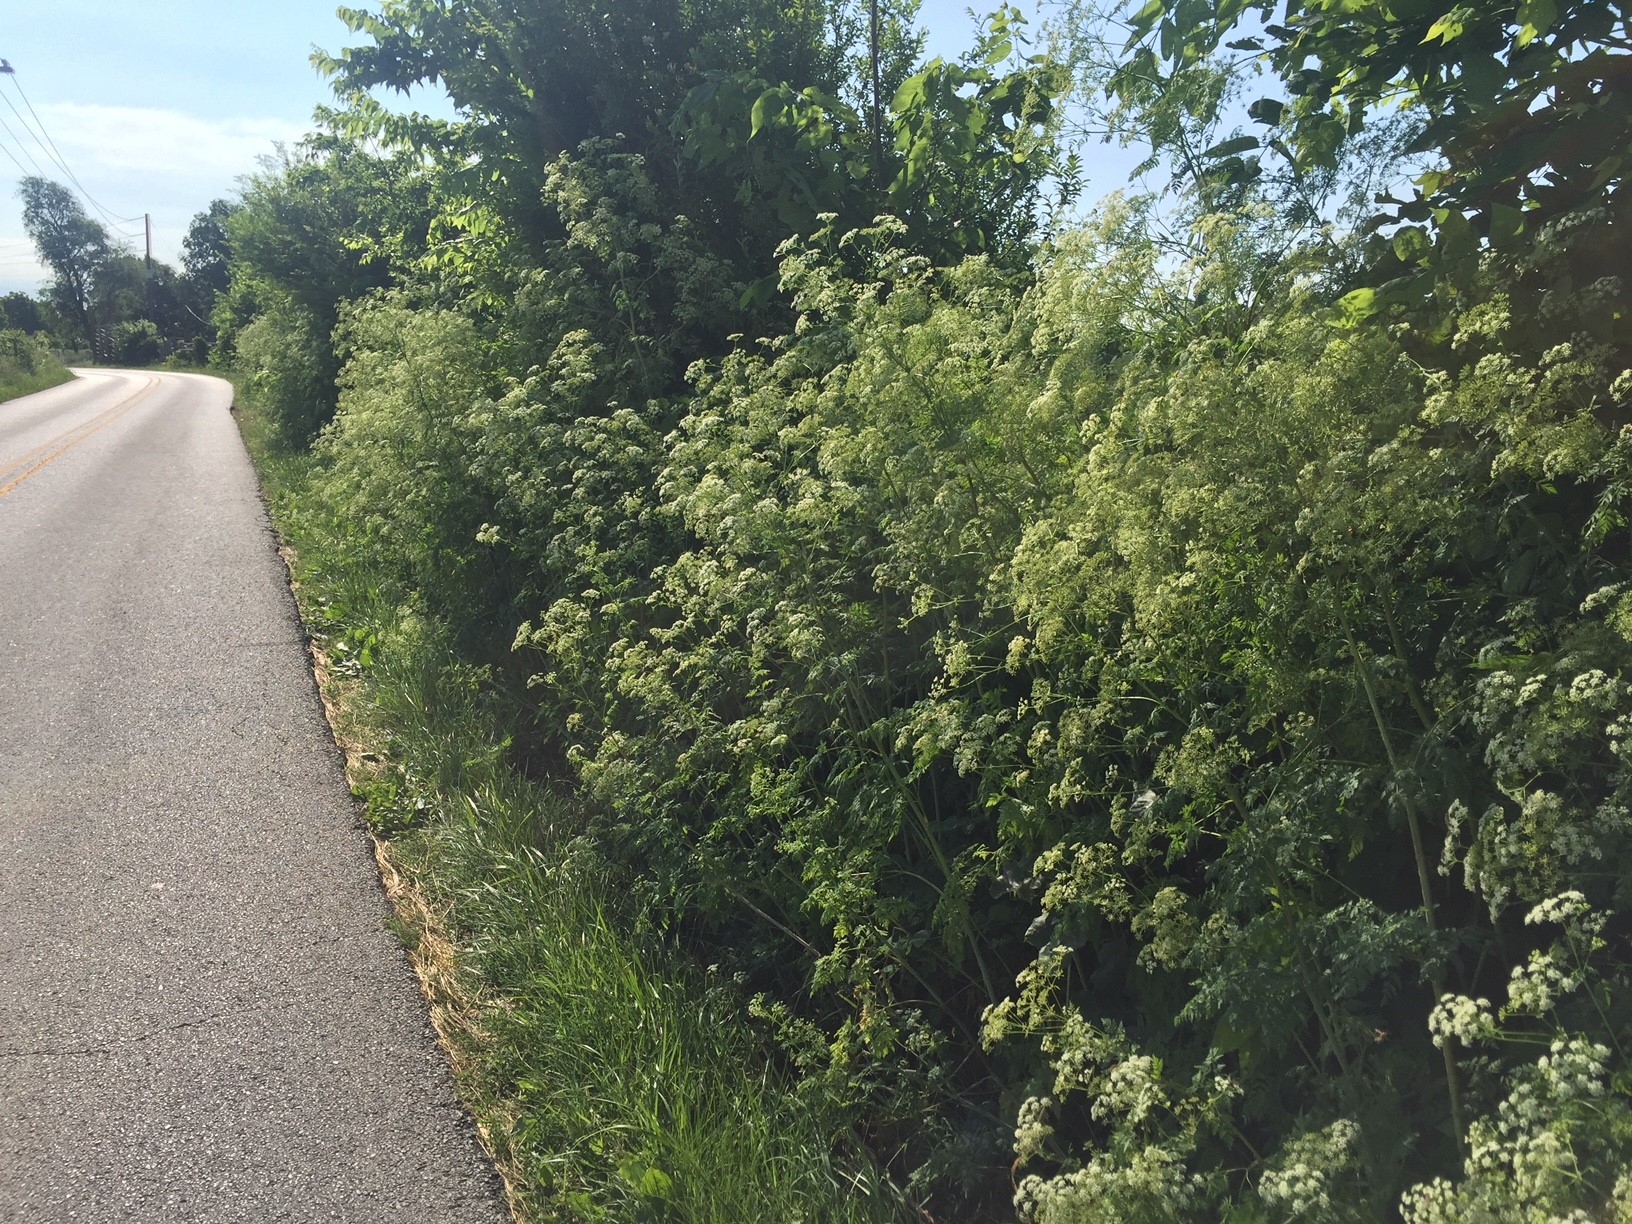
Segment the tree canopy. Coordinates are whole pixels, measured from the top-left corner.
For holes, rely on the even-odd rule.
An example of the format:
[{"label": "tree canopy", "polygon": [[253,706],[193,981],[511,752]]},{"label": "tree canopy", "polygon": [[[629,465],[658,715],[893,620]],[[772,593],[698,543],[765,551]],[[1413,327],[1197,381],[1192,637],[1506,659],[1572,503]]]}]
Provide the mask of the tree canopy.
[{"label": "tree canopy", "polygon": [[21,180],[18,191],[23,201],[23,224],[40,257],[54,275],[48,293],[54,306],[73,330],[73,338],[82,344],[89,343],[93,330],[93,295],[100,279],[114,253],[105,229],[88,215],[67,187],[32,175]]}]

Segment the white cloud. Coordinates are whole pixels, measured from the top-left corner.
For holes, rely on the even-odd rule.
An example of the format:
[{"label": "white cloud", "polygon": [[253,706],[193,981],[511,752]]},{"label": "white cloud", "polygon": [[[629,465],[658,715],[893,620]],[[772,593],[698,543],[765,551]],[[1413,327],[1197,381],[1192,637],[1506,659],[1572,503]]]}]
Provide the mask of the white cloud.
[{"label": "white cloud", "polygon": [[223,191],[239,176],[255,170],[257,157],[270,152],[275,142],[295,142],[309,130],[309,126],[276,119],[237,117],[208,118],[167,110],[57,102],[40,107],[40,117],[70,167],[83,180],[89,173],[100,179],[140,175],[162,175],[187,182],[220,183]]},{"label": "white cloud", "polygon": [[[141,214],[152,215],[156,257],[174,263],[189,221],[215,198],[235,194],[239,177],[256,171],[259,158],[272,152],[276,143],[294,144],[310,130],[308,125],[283,119],[235,116],[209,117],[163,109],[76,103],[39,104],[38,116],[58,154],[96,205],[85,201],[92,216],[106,224],[119,244],[139,254],[143,245]],[[0,291],[19,286],[33,288],[49,276],[33,262],[31,246],[15,220],[0,219],[0,227],[19,231],[0,235]],[[44,143],[16,131],[29,161],[27,170],[38,168],[49,178],[73,186]]]},{"label": "white cloud", "polygon": [[33,244],[18,226],[15,231],[0,231],[0,294],[16,291],[32,292],[49,276],[49,272],[40,264],[35,254]]}]

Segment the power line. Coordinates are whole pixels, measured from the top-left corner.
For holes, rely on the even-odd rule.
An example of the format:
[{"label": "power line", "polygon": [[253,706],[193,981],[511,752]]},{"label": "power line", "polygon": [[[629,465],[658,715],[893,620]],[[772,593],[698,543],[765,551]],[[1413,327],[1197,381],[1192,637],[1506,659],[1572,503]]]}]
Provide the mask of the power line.
[{"label": "power line", "polygon": [[28,171],[15,156],[7,146],[0,145],[0,152],[4,152],[12,161],[17,167],[20,173],[27,177]]},{"label": "power line", "polygon": [[[13,131],[1,116],[0,119],[0,129],[3,129],[17,147],[34,167],[37,174],[43,175],[43,171],[40,167],[38,162],[29,151],[22,141],[18,139]],[[17,159],[13,157],[14,163]],[[11,151],[7,149],[8,154]]]},{"label": "power line", "polygon": [[[8,77],[33,119],[34,127],[30,125],[7,96],[0,92],[0,99],[4,99],[7,105],[36,143],[67,176],[82,196],[114,230],[119,230],[119,222],[132,222],[142,219],[137,217],[117,217],[87,190],[70,168],[22,87],[15,70],[8,61],[0,60],[0,74]],[[133,235],[120,231],[127,240],[134,241]],[[5,126],[1,119],[0,126]]]},{"label": "power line", "polygon": [[[16,137],[9,124],[0,116],[0,128],[4,129],[34,166],[37,173],[43,177],[45,173],[38,162],[28,150],[22,141]],[[38,137],[28,125],[9,98],[0,93],[0,99],[4,99],[23,128],[30,136],[36,145],[45,150]]]}]

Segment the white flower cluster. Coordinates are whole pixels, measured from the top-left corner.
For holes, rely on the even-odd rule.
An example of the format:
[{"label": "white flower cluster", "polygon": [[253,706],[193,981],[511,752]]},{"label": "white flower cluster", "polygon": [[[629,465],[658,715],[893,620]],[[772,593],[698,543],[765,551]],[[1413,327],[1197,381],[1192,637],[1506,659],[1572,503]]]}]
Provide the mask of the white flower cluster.
[{"label": "white flower cluster", "polygon": [[[1583,893],[1577,890],[1568,890],[1538,903],[1527,912],[1524,921],[1526,925],[1537,925],[1545,923],[1569,925],[1593,912]],[[1601,916],[1595,925],[1601,925]]]},{"label": "white flower cluster", "polygon": [[1199,1200],[1200,1178],[1187,1172],[1183,1162],[1171,1150],[1151,1144],[1121,1160],[1098,1154],[1081,1168],[1050,1178],[1031,1176],[1021,1181],[1014,1201],[1018,1216],[1029,1224],[1098,1224],[1129,1219],[1178,1219]]},{"label": "white flower cluster", "polygon": [[1178,968],[1199,937],[1199,926],[1188,910],[1189,899],[1182,890],[1170,885],[1159,890],[1144,910],[1135,916],[1132,925],[1135,934],[1146,941],[1139,954],[1140,965]]},{"label": "white flower cluster", "polygon": [[1582,615],[1588,615],[1602,608],[1610,606],[1625,588],[1625,584],[1617,583],[1604,586],[1595,590],[1586,597],[1579,606],[1579,610]]},{"label": "white flower cluster", "polygon": [[1058,1033],[1045,1040],[1045,1049],[1054,1056],[1056,1072],[1055,1093],[1062,1096],[1073,1091],[1096,1090],[1105,1064],[1119,1057],[1122,1051],[1119,1044],[1087,1021],[1080,1012],[1073,1009],[1066,1016]]},{"label": "white flower cluster", "polygon": [[1015,1132],[1015,1149],[1018,1159],[1023,1162],[1039,1154],[1054,1130],[1047,1117],[1054,1101],[1048,1097],[1031,1097],[1023,1102],[1018,1113]]},{"label": "white flower cluster", "polygon": [[1058,1033],[1047,1039],[1045,1046],[1054,1057],[1056,1072],[1054,1093],[1059,1096],[1078,1090],[1092,1095],[1091,1114],[1097,1122],[1141,1124],[1155,1111],[1170,1107],[1171,1101],[1161,1082],[1160,1065],[1152,1056],[1132,1052],[1128,1042],[1092,1026],[1076,1011],[1066,1017]]},{"label": "white flower cluster", "polygon": [[1354,1167],[1360,1139],[1360,1127],[1350,1119],[1338,1119],[1323,1129],[1298,1136],[1286,1143],[1260,1181],[1259,1194],[1265,1204],[1278,1209],[1290,1220],[1311,1221],[1328,1217],[1332,1212],[1335,1195],[1340,1195],[1339,1180]]},{"label": "white flower cluster", "polygon": [[1517,1013],[1540,1016],[1550,1011],[1561,998],[1579,989],[1582,983],[1582,974],[1566,965],[1557,950],[1546,952],[1532,950],[1526,964],[1515,966],[1511,973],[1508,989],[1508,1003],[1503,1014]]},{"label": "white flower cluster", "polygon": [[1566,808],[1561,797],[1552,792],[1536,790],[1526,794],[1521,819],[1522,826],[1534,844],[1541,846],[1553,861],[1577,866],[1590,859],[1601,859],[1603,852],[1601,832]]},{"label": "white flower cluster", "polygon": [[1624,693],[1625,685],[1617,679],[1612,678],[1600,669],[1594,668],[1577,675],[1572,679],[1568,695],[1569,702],[1603,710],[1611,709]]},{"label": "white flower cluster", "polygon": [[[1049,1096],[1032,1096],[1019,1109],[1015,1132],[1016,1153],[1021,1161],[1051,1155],[1055,1103],[1075,1092],[1086,1096],[1092,1117],[1111,1134],[1080,1154],[1078,1163],[1052,1175],[1031,1175],[1020,1183],[1014,1204],[1021,1219],[1030,1224],[1100,1224],[1112,1221],[1179,1219],[1200,1204],[1208,1184],[1205,1176],[1189,1172],[1187,1161],[1194,1148],[1196,1118],[1216,1113],[1227,1099],[1240,1094],[1239,1085],[1219,1074],[1182,1092],[1164,1085],[1160,1059],[1140,1052],[1116,1024],[1098,1028],[1073,1007],[1058,1018],[1058,1028],[1043,1034],[1042,1043],[1056,1070],[1054,1087]],[[987,1019],[995,1024],[998,1008]]]},{"label": "white flower cluster", "polygon": [[1472,812],[1460,798],[1449,803],[1445,817],[1445,833],[1438,870],[1440,875],[1448,877],[1460,857],[1462,833]]},{"label": "white flower cluster", "polygon": [[1625,763],[1629,755],[1628,741],[1632,739],[1632,719],[1624,715],[1613,720],[1606,725],[1604,732],[1611,752]]},{"label": "white flower cluster", "polygon": [[1442,1047],[1447,1039],[1454,1039],[1465,1045],[1471,1045],[1494,1036],[1496,1030],[1495,1019],[1489,999],[1445,994],[1429,1015],[1428,1025],[1435,1047]]},{"label": "white flower cluster", "polygon": [[1468,889],[1484,898],[1494,918],[1515,896],[1534,895],[1556,886],[1562,869],[1603,859],[1605,845],[1632,827],[1632,813],[1612,801],[1591,810],[1568,804],[1559,793],[1535,788],[1524,793],[1517,814],[1509,806],[1491,805],[1475,821],[1461,802],[1451,804],[1446,813],[1447,834],[1441,854],[1440,872],[1448,875],[1460,854]]},{"label": "white flower cluster", "polygon": [[[1401,1212],[1407,1224],[1458,1224],[1471,1219],[1530,1221],[1563,1224],[1599,1219],[1582,1208],[1580,1198],[1591,1191],[1580,1173],[1591,1148],[1614,1161],[1616,1122],[1608,1119],[1603,1107],[1610,1052],[1605,1046],[1577,1037],[1555,1039],[1544,1056],[1517,1074],[1508,1097],[1499,1105],[1495,1118],[1476,1121],[1469,1129],[1464,1181],[1455,1185],[1442,1178],[1410,1188],[1401,1198]],[[1632,1201],[1632,1181],[1623,1173],[1614,1190],[1615,1220],[1626,1220]],[[1625,1103],[1618,1104],[1624,1127]]]},{"label": "white flower cluster", "polygon": [[1547,673],[1536,673],[1525,680],[1514,699],[1514,704],[1521,706],[1529,704],[1539,696],[1547,686],[1548,678]]},{"label": "white flower cluster", "polygon": [[[1578,1037],[1554,1040],[1550,1045],[1549,1053],[1540,1057],[1535,1064],[1539,1073],[1538,1082],[1530,1096],[1552,1104],[1580,1099],[1601,1097],[1604,1093],[1610,1050],[1604,1045]],[[1521,1091],[1516,1089],[1512,1099],[1517,1100]]]},{"label": "white flower cluster", "polygon": [[1091,1107],[1092,1116],[1098,1121],[1109,1121],[1119,1116],[1134,1124],[1142,1123],[1154,1110],[1168,1106],[1169,1101],[1160,1081],[1157,1064],[1150,1055],[1134,1055],[1112,1066],[1101,1082],[1099,1092]]}]

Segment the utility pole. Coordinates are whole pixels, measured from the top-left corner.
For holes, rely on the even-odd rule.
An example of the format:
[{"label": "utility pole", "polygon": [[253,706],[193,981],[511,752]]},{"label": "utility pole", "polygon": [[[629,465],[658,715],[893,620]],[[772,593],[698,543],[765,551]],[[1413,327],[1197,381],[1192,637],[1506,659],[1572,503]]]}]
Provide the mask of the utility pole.
[{"label": "utility pole", "polygon": [[153,231],[150,213],[144,213],[146,244],[146,276],[144,284],[145,291],[144,296],[145,301],[144,312],[150,320],[152,315],[154,273],[153,252]]}]

